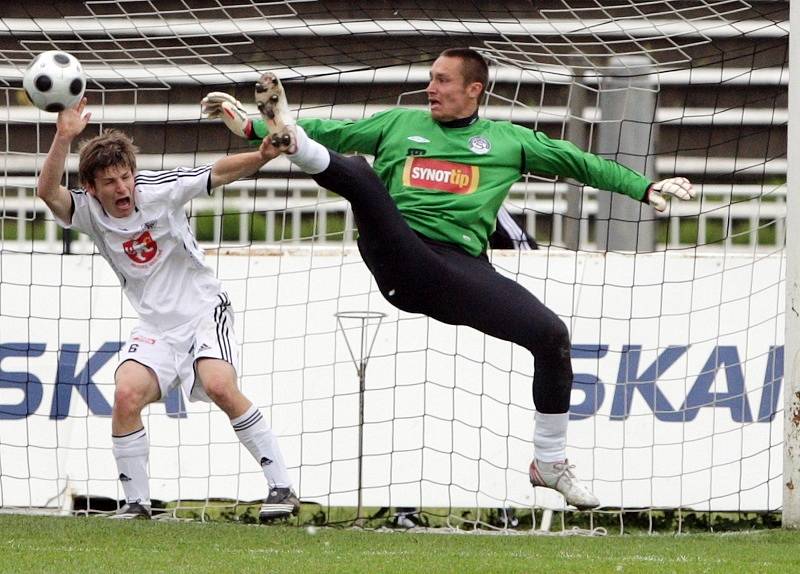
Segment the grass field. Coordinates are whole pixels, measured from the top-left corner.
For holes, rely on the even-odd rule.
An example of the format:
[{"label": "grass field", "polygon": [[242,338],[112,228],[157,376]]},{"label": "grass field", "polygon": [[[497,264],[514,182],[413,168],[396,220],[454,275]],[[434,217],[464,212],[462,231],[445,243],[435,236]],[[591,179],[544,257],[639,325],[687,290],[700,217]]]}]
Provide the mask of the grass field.
[{"label": "grass field", "polygon": [[0,572],[290,572],[294,574],[309,572],[391,572],[395,573],[474,572],[594,572],[699,573],[703,572],[736,573],[800,572],[800,533],[775,530],[730,534],[609,536],[605,537],[501,536],[364,531],[322,528],[311,534],[307,529],[288,526],[262,526],[226,523],[197,523],[152,521],[120,522],[99,518],[66,518],[0,515]]}]

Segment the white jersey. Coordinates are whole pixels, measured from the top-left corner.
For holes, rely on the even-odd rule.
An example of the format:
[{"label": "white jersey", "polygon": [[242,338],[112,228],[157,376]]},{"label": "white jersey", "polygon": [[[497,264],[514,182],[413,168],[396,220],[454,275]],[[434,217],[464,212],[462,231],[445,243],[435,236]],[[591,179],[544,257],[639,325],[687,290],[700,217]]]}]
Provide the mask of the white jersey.
[{"label": "white jersey", "polygon": [[110,217],[95,198],[83,190],[71,190],[74,209],[71,222],[59,222],[66,228],[72,227],[87,234],[118,276],[126,295],[143,321],[166,331],[195,319],[205,309],[217,305],[222,285],[204,262],[204,255],[190,229],[184,206],[191,199],[202,194],[210,194],[211,166],[163,171],[139,171],[135,177],[134,204],[137,210],[127,218]]}]

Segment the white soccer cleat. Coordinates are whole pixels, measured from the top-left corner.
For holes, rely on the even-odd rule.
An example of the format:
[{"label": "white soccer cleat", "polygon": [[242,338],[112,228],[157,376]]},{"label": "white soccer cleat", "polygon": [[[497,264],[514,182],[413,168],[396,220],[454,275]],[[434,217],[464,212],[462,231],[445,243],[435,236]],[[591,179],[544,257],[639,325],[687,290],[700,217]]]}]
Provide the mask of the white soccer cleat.
[{"label": "white soccer cleat", "polygon": [[297,152],[297,140],[294,126],[294,122],[290,113],[284,91],[281,82],[273,72],[265,72],[255,85],[255,98],[256,104],[268,128],[272,145],[282,152],[291,154]]},{"label": "white soccer cleat", "polygon": [[566,460],[559,462],[544,462],[534,459],[531,463],[529,470],[529,477],[532,485],[554,489],[562,494],[567,502],[580,510],[585,510],[598,507],[600,503],[598,499],[584,483],[578,479],[573,470],[575,467]]},{"label": "white soccer cleat", "polygon": [[695,197],[695,192],[689,180],[683,177],[675,177],[665,179],[650,185],[647,191],[647,200],[648,204],[658,211],[663,212],[667,206],[666,195],[671,195],[683,200],[688,200]]}]

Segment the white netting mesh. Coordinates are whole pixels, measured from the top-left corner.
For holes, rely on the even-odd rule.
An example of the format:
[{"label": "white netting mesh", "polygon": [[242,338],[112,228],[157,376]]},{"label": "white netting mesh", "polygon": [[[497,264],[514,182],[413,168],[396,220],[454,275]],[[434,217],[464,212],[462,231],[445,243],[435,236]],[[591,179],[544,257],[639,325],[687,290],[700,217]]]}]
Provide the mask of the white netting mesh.
[{"label": "white netting mesh", "polygon": [[[89,79],[90,133],[117,126],[131,133],[141,148],[140,169],[202,164],[247,146],[217,122],[200,119],[199,99],[210,90],[232,92],[252,111],[252,82],[267,68],[285,78],[291,107],[300,117],[361,118],[394,105],[424,106],[429,64],[445,46],[476,47],[493,64],[489,93],[480,115],[527,125],[638,169],[653,179],[681,174],[694,180],[700,197],[657,216],[630,201],[537,173],[514,184],[506,207],[539,243],[539,251],[493,253],[494,266],[523,283],[571,325],[576,380],[569,454],[606,505],[615,508],[771,511],[781,506],[781,408],[788,40],[787,3],[726,1],[680,2],[508,2],[395,2],[115,1],[0,7],[0,141],[6,151],[0,165],[0,506],[59,506],[66,491],[119,498],[107,420],[117,350],[136,320],[111,274],[84,236],[65,238],[32,189],[54,132],[54,117],[24,103],[21,75],[32,55],[52,48],[72,52],[84,63]],[[560,499],[530,488],[527,477],[533,422],[530,382],[534,364],[527,352],[468,330],[397,312],[381,298],[353,247],[353,222],[345,203],[276,159],[259,174],[191,207],[192,226],[233,300],[242,347],[241,388],[272,421],[302,499],[333,506],[357,504],[359,463],[364,506],[443,508],[560,507]],[[149,410],[153,496],[167,500],[254,499],[263,495],[263,480],[219,410],[182,402],[177,395]],[[358,384],[335,312],[386,312],[365,375],[363,444],[359,445]],[[69,158],[67,183],[75,185],[75,157]]]}]

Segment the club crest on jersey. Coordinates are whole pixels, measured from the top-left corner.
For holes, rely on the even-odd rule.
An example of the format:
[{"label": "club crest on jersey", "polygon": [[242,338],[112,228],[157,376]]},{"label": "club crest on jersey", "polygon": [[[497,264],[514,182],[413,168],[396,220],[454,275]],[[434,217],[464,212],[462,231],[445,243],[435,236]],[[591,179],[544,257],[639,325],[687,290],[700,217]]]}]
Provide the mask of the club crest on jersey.
[{"label": "club crest on jersey", "polygon": [[480,136],[473,136],[469,141],[469,147],[472,152],[479,155],[483,155],[488,153],[491,149],[491,144],[487,138]]},{"label": "club crest on jersey", "polygon": [[403,175],[403,183],[407,186],[441,191],[458,194],[468,194],[473,192],[477,189],[479,181],[479,166],[475,166],[423,157],[415,156],[406,158]]},{"label": "club crest on jersey", "polygon": [[151,235],[149,231],[146,231],[139,236],[123,243],[123,247],[126,254],[135,264],[143,264],[152,260],[158,251],[157,244]]}]

